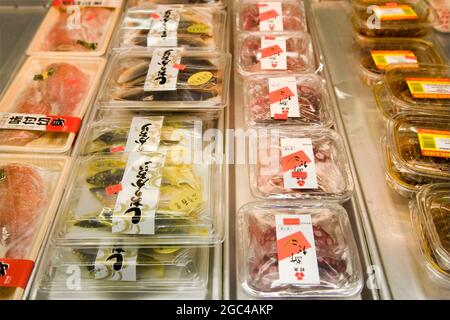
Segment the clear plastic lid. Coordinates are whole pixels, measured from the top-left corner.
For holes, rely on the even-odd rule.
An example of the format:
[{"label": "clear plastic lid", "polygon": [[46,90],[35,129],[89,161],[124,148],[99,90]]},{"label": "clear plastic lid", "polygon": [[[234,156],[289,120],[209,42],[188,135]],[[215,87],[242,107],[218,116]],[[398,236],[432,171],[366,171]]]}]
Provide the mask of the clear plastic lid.
[{"label": "clear plastic lid", "polygon": [[355,295],[361,290],[363,284],[361,267],[355,243],[347,214],[344,208],[337,204],[324,202],[277,201],[248,203],[239,209],[237,224],[237,231],[239,278],[243,288],[248,294],[258,297],[347,297]]},{"label": "clear plastic lid", "polygon": [[416,68],[418,64],[439,64],[443,61],[439,52],[433,43],[419,39],[393,38],[372,38],[366,37],[356,34],[354,44],[359,56],[360,63],[359,68],[363,79],[368,85],[372,85],[381,80],[382,80],[388,65],[399,64],[405,68],[409,67]]},{"label": "clear plastic lid", "polygon": [[426,36],[430,32],[435,19],[433,10],[429,6],[424,0],[417,0],[393,2],[388,0],[384,0],[366,1],[362,3],[353,3],[353,12],[352,19],[354,30],[362,35],[372,37],[407,37],[409,38]]},{"label": "clear plastic lid", "polygon": [[[330,101],[328,93],[325,86],[325,80],[319,76],[314,74],[306,74],[302,75],[294,75],[291,77],[257,77],[248,78],[244,84],[244,103],[246,110],[246,122],[251,125],[296,124],[302,125],[330,127],[333,121],[329,107]],[[287,87],[288,91],[284,90]]]},{"label": "clear plastic lid", "polygon": [[224,108],[228,102],[228,91],[230,71],[230,55],[216,52],[203,52],[184,51],[179,48],[159,48],[150,53],[121,53],[114,55],[105,79],[100,101],[121,108],[137,108],[164,107],[165,110],[177,110],[182,107],[194,109],[211,108]]},{"label": "clear plastic lid", "polygon": [[388,133],[387,140],[391,153],[393,159],[398,166],[420,175],[440,179],[448,179],[450,176],[450,117],[442,116],[400,114],[388,122]]},{"label": "clear plastic lid", "polygon": [[319,199],[344,201],[351,197],[353,190],[353,182],[349,168],[348,160],[341,137],[334,130],[322,128],[307,129],[300,127],[286,127],[277,129],[259,129],[249,155],[250,171],[250,182],[252,193],[257,197],[263,199],[281,199],[285,198],[296,199]]},{"label": "clear plastic lid", "polygon": [[236,58],[237,71],[243,76],[253,76],[257,74],[276,74],[281,75],[293,73],[309,73],[315,70],[315,63],[310,36],[306,33],[301,32],[291,33],[272,33],[269,35],[264,32],[254,32],[250,33],[240,33],[237,40],[237,46],[238,50]]},{"label": "clear plastic lid", "polygon": [[377,86],[374,91],[377,102],[384,115],[391,116],[403,111],[418,113],[440,114],[449,115],[450,101],[450,67],[446,65],[420,65],[419,68],[408,69],[400,68],[388,68],[385,77],[385,81]]},{"label": "clear plastic lid", "polygon": [[133,153],[123,152],[104,154],[99,153],[79,158],[73,171],[66,194],[59,211],[53,237],[60,245],[85,246],[146,246],[158,244],[191,245],[213,245],[223,241],[223,205],[220,201],[220,192],[223,180],[221,166],[211,163],[196,164],[197,161],[180,163],[158,151]]},{"label": "clear plastic lid", "polygon": [[280,1],[268,0],[256,1],[258,0],[240,0],[237,5],[236,14],[238,32],[247,31],[264,31],[268,32],[287,31],[307,31],[306,16],[303,3],[295,0]]},{"label": "clear plastic lid", "polygon": [[51,156],[35,155],[31,156],[15,154],[0,154],[0,228],[1,232],[0,245],[1,269],[10,275],[8,282],[3,281],[7,278],[0,279],[0,299],[19,299],[27,285],[28,279],[34,267],[34,262],[38,258],[42,244],[47,233],[47,227],[52,224],[58,206],[70,165],[69,158],[64,156]]},{"label": "clear plastic lid", "polygon": [[[189,291],[204,289],[208,283],[209,253],[209,248],[152,247],[148,248],[113,247],[85,248],[81,247],[65,248],[50,246],[46,259],[43,263],[32,290],[32,295],[37,297],[50,296],[56,298],[66,295],[70,296],[82,293],[93,297],[106,298],[115,294],[132,293],[130,292],[149,294],[155,292],[179,290]],[[75,274],[79,275],[78,281],[71,281]]]},{"label": "clear plastic lid", "polygon": [[[166,47],[170,46],[183,48],[187,50],[208,50],[225,51],[226,41],[225,31],[226,21],[226,11],[218,6],[176,5],[158,5],[149,3],[141,6],[129,8],[125,15],[115,41],[114,49],[121,50],[146,51],[155,47]],[[167,33],[163,33],[166,27],[168,29]]]}]

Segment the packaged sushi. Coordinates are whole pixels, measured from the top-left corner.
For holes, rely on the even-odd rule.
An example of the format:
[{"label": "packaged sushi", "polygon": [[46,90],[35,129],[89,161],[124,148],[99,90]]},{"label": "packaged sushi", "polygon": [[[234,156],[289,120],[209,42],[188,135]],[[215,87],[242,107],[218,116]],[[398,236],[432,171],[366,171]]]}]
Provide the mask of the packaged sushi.
[{"label": "packaged sushi", "polygon": [[369,85],[373,85],[382,80],[388,66],[395,64],[399,67],[408,68],[417,68],[419,64],[439,64],[443,62],[440,52],[433,43],[422,39],[392,38],[374,38],[364,37],[360,35],[355,35],[354,44],[359,56],[359,68],[361,76],[364,82]]},{"label": "packaged sushi", "polygon": [[33,155],[32,157],[18,154],[0,154],[0,272],[0,300],[7,299],[21,299],[25,290],[29,284],[29,280],[36,261],[40,255],[42,246],[50,225],[53,221],[64,187],[70,164],[70,158],[63,156]]},{"label": "packaged sushi", "polygon": [[449,238],[450,232],[449,228],[450,210],[450,204],[449,200],[450,190],[450,184],[447,182],[427,185],[421,188],[417,194],[416,199],[410,200],[410,208],[412,221],[426,265],[432,278],[441,285],[450,287],[450,243]]},{"label": "packaged sushi", "polygon": [[388,0],[376,0],[372,1],[363,1],[359,3],[354,2],[352,20],[354,30],[359,34],[370,37],[409,37],[413,38],[426,36],[430,33],[435,19],[433,12],[427,3],[423,0],[409,0],[396,2],[392,2]]},{"label": "packaged sushi", "polygon": [[322,128],[307,128],[296,126],[279,128],[259,129],[252,144],[254,146],[249,153],[250,171],[250,184],[253,195],[258,198],[265,199],[316,199],[344,201],[351,197],[353,190],[353,182],[349,168],[348,160],[341,137],[334,130]]},{"label": "packaged sushi", "polygon": [[25,62],[6,91],[0,102],[0,151],[15,152],[62,153],[69,151],[98,85],[106,62],[103,58],[81,58],[30,57]]},{"label": "packaged sushi", "polygon": [[104,55],[108,48],[113,33],[122,10],[123,0],[93,1],[68,1],[72,5],[64,5],[62,1],[55,0],[46,15],[28,48],[27,55],[42,55],[47,56],[51,55],[76,57],[81,56],[99,57]]},{"label": "packaged sushi", "polygon": [[303,3],[295,0],[279,1],[265,0],[261,1],[253,0],[240,0],[237,5],[236,12],[237,23],[236,24],[238,32],[250,31],[278,32],[283,31],[307,31],[306,16]]},{"label": "packaged sushi", "polygon": [[378,107],[385,118],[392,117],[401,112],[446,115],[450,115],[450,66],[446,65],[419,65],[419,68],[400,68],[393,66],[386,71],[384,81],[378,84],[374,88],[374,94]]},{"label": "packaged sushi", "polygon": [[211,50],[225,51],[227,38],[225,34],[226,20],[226,12],[223,8],[216,6],[176,5],[155,5],[148,4],[146,5],[129,8],[125,15],[115,41],[114,48],[119,51],[150,51],[154,48],[163,47],[179,47],[188,50],[213,51]]},{"label": "packaged sushi", "polygon": [[[183,291],[185,294],[192,290],[205,290],[208,282],[209,256],[209,248],[153,247],[144,248],[115,246],[111,247],[58,247],[50,245],[48,249],[45,260],[42,262],[30,295],[31,299],[67,299],[92,297],[98,299],[121,299],[127,294],[137,294],[143,299],[149,298],[152,293]],[[71,281],[75,273],[79,276],[76,281]]]},{"label": "packaged sushi", "polygon": [[316,74],[298,74],[287,77],[276,77],[256,76],[245,80],[244,85],[244,101],[246,121],[249,125],[288,125],[297,124],[297,125],[330,127],[333,122],[329,105],[330,101],[328,93],[325,86],[325,80]]},{"label": "packaged sushi", "polygon": [[216,52],[204,52],[206,53],[184,51],[179,48],[159,48],[150,53],[119,53],[114,56],[107,74],[100,100],[103,103],[122,108],[130,108],[161,109],[165,111],[180,111],[180,109],[216,109],[223,108],[228,102],[228,91],[230,72],[230,55]]},{"label": "packaged sushi", "polygon": [[223,241],[223,204],[219,202],[219,193],[223,179],[220,166],[212,163],[197,163],[195,159],[190,162],[175,163],[169,152],[148,151],[144,152],[120,152],[104,154],[95,154],[79,158],[73,171],[69,186],[58,214],[57,224],[53,234],[54,241],[65,245],[90,246],[123,244],[129,246],[136,246],[169,244],[173,245],[184,244],[212,245]]},{"label": "packaged sushi", "polygon": [[315,70],[315,64],[310,36],[306,33],[273,33],[269,35],[263,32],[259,33],[243,33],[238,36],[237,43],[238,50],[236,58],[237,72],[245,78],[259,74],[276,75],[281,75],[297,73],[309,73]]},{"label": "packaged sushi", "polygon": [[254,297],[261,298],[271,298],[292,297],[341,298],[354,296],[362,290],[363,278],[358,254],[347,214],[344,208],[337,204],[324,202],[278,201],[248,203],[239,209],[237,220],[238,268],[239,280],[245,292]]}]

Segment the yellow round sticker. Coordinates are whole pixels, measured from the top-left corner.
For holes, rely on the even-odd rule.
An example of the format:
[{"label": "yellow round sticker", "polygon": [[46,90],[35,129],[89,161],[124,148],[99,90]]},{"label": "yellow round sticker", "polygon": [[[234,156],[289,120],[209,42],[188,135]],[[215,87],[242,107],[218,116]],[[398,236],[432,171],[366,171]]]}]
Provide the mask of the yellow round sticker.
[{"label": "yellow round sticker", "polygon": [[211,72],[205,71],[200,71],[202,72],[198,72],[190,76],[187,82],[189,85],[194,86],[199,86],[205,84],[210,81],[213,77],[213,75]]},{"label": "yellow round sticker", "polygon": [[203,33],[208,33],[209,31],[209,26],[205,24],[201,23],[195,23],[197,24],[193,24],[188,27],[187,30],[190,33],[200,34]]}]

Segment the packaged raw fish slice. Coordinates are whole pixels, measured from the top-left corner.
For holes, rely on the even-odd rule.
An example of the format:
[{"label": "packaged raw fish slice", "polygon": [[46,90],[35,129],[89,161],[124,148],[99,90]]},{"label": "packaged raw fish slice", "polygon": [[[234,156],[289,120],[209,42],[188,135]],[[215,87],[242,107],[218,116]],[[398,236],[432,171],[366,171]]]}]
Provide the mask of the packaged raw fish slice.
[{"label": "packaged raw fish slice", "polygon": [[145,53],[121,53],[114,56],[109,72],[106,77],[101,102],[126,108],[166,106],[166,110],[179,110],[178,107],[197,109],[202,108],[220,108],[226,105],[228,98],[227,91],[229,80],[229,55],[215,52],[205,53],[183,51],[178,48],[160,48],[154,50],[151,54]]},{"label": "packaged raw fish slice", "polygon": [[225,51],[225,42],[227,37],[225,36],[226,12],[222,8],[214,6],[166,5],[148,5],[130,8],[125,15],[114,46],[115,50],[138,51],[146,51],[156,47],[180,47],[185,49]]},{"label": "packaged raw fish slice", "polygon": [[0,101],[0,150],[4,151],[56,153],[62,153],[69,150],[97,86],[106,61],[102,58],[74,58],[70,59],[58,58],[30,57],[23,65]]},{"label": "packaged raw fish slice", "polygon": [[307,33],[297,32],[299,33],[272,33],[269,35],[263,32],[258,33],[244,33],[240,34],[237,41],[238,51],[236,59],[237,69],[240,74],[245,77],[252,76],[259,74],[273,74],[282,75],[296,73],[309,73],[315,70],[315,64],[310,37]]},{"label": "packaged raw fish slice", "polygon": [[243,290],[252,296],[260,298],[291,297],[349,297],[355,295],[362,289],[363,281],[361,268],[355,243],[347,214],[344,208],[337,204],[324,202],[276,201],[267,202],[262,201],[245,204],[239,211],[237,220],[238,250],[238,274]]},{"label": "packaged raw fish slice", "polygon": [[252,193],[257,197],[263,199],[320,199],[344,201],[350,197],[353,191],[353,183],[349,169],[347,156],[340,136],[334,131],[329,129],[313,128],[309,129],[296,126],[291,127],[259,129],[253,143],[254,147],[250,150],[250,182]]},{"label": "packaged raw fish slice", "polygon": [[47,231],[48,226],[52,223],[63,188],[69,164],[69,159],[63,156],[57,157],[41,156],[35,155],[31,157],[15,154],[1,154],[0,159],[0,299],[20,299],[26,287]]},{"label": "packaged raw fish slice", "polygon": [[237,25],[238,31],[263,31],[268,32],[291,31],[307,31],[306,18],[303,3],[295,0],[281,1],[263,0],[265,1],[247,0],[239,0],[236,11]]},{"label": "packaged raw fish slice", "polygon": [[[219,242],[222,238],[221,212],[221,204],[217,203],[216,193],[222,180],[219,166],[211,164],[178,164],[164,163],[165,154],[156,152],[143,152],[139,153],[124,153],[98,154],[80,158],[71,180],[70,187],[58,216],[58,224],[54,234],[55,239],[63,244],[82,245],[112,244],[123,243],[130,245],[138,245],[160,243],[178,244],[183,243],[196,243],[207,244]],[[140,193],[140,197],[134,198],[134,193]],[[210,178],[213,173],[216,179]]]},{"label": "packaged raw fish slice", "polygon": [[106,6],[91,4],[89,6],[79,5],[61,5],[55,0],[38,30],[27,51],[28,55],[43,55],[48,56],[48,54],[63,56],[101,56],[105,54],[107,49],[116,24],[120,15],[123,1],[118,0],[107,2]]},{"label": "packaged raw fish slice", "polygon": [[332,123],[332,117],[329,108],[330,100],[325,85],[325,80],[319,76],[314,74],[307,74],[303,75],[294,75],[287,77],[278,76],[268,77],[253,77],[246,80],[244,84],[244,103],[246,110],[246,120],[249,125],[275,125],[288,125],[297,124],[301,125],[331,127]]}]

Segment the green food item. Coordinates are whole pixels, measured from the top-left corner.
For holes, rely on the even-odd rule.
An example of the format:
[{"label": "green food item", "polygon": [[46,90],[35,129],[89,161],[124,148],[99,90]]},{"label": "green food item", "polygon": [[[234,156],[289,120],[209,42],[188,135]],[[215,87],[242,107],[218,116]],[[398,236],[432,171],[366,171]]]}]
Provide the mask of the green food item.
[{"label": "green food item", "polygon": [[93,50],[93,51],[97,49],[98,47],[98,43],[90,43],[83,40],[77,40],[77,44],[79,44],[83,46],[87,49],[89,50]]}]

